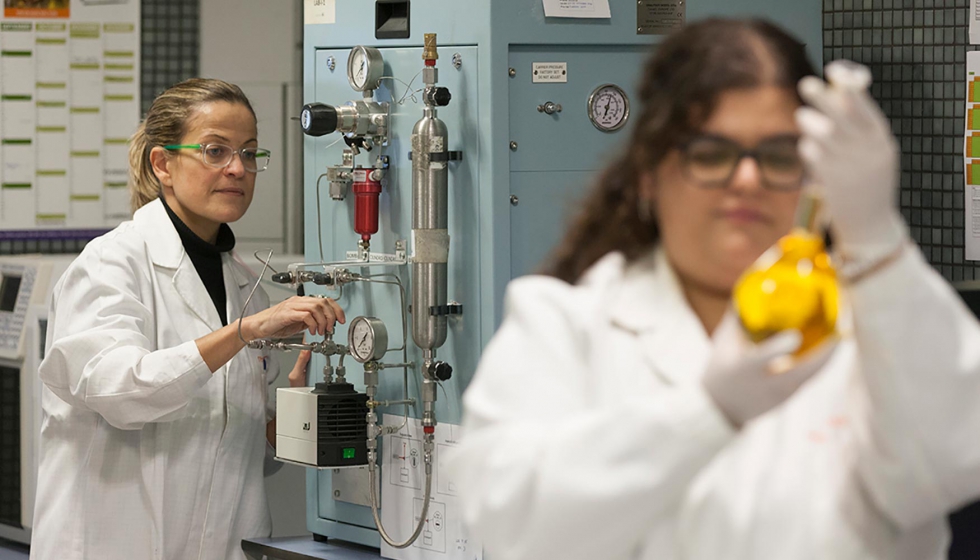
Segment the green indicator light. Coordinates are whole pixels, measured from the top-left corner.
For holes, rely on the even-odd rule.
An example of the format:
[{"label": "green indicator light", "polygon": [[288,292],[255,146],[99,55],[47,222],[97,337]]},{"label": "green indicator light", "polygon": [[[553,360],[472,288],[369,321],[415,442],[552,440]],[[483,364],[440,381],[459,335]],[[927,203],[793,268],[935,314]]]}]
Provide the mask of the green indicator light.
[{"label": "green indicator light", "polygon": [[343,448],[343,458],[346,459],[353,459],[355,456],[355,448]]}]

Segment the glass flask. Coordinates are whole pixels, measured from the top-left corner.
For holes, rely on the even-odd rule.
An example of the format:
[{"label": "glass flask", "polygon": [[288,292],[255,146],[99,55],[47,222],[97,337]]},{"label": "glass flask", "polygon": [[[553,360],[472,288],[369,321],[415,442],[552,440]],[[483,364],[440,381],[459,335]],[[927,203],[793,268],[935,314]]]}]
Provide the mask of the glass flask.
[{"label": "glass flask", "polygon": [[742,324],[750,339],[757,343],[779,332],[789,329],[799,330],[803,340],[795,355],[799,357],[836,334],[839,298],[837,277],[826,249],[819,217],[823,201],[814,188],[807,188],[802,194],[793,229],[760,257],[740,278],[733,291],[733,304]]}]

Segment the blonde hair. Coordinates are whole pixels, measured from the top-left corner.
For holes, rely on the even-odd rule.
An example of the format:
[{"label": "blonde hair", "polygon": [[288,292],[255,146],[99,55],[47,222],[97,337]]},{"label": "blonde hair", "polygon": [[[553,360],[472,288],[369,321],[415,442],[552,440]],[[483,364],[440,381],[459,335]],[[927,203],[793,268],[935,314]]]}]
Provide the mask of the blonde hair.
[{"label": "blonde hair", "polygon": [[160,196],[162,186],[152,169],[149,152],[156,146],[178,144],[185,133],[187,122],[202,104],[222,101],[245,106],[255,119],[255,114],[248,99],[238,86],[216,79],[192,78],[173,85],[158,96],[151,105],[145,117],[129,141],[129,185],[132,211],[136,210]]}]

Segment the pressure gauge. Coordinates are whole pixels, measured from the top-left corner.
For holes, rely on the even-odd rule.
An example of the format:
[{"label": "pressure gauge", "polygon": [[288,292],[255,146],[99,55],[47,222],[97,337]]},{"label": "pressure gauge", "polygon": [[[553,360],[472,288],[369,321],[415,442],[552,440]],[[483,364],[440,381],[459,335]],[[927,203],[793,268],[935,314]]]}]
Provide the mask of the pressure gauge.
[{"label": "pressure gauge", "polygon": [[355,91],[361,91],[377,89],[379,81],[383,74],[384,61],[379,50],[373,47],[357,46],[351,50],[348,61],[347,74],[350,85]]},{"label": "pressure gauge", "polygon": [[348,335],[348,343],[351,356],[357,361],[361,363],[378,360],[384,356],[387,350],[388,336],[387,330],[383,322],[379,318],[361,316],[354,319],[349,326]]},{"label": "pressure gauge", "polygon": [[604,84],[595,89],[591,94],[588,100],[588,115],[593,125],[599,130],[605,132],[611,132],[621,129],[626,123],[630,113],[629,100],[624,90],[613,84]]}]

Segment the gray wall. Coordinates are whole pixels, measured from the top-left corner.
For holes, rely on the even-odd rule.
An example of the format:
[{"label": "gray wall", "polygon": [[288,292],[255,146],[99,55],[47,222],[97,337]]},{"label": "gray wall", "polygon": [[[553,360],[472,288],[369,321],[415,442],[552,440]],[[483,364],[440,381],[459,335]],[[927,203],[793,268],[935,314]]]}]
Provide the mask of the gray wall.
[{"label": "gray wall", "polygon": [[250,210],[243,219],[233,225],[241,255],[250,255],[253,250],[273,249],[277,252],[302,253],[302,136],[299,126],[289,117],[298,116],[302,105],[302,0],[277,0],[273,3],[263,0],[209,0],[200,4],[200,76],[222,79],[240,85],[250,99],[257,114],[260,146],[272,150],[273,158],[269,170],[258,174],[255,194]]}]

